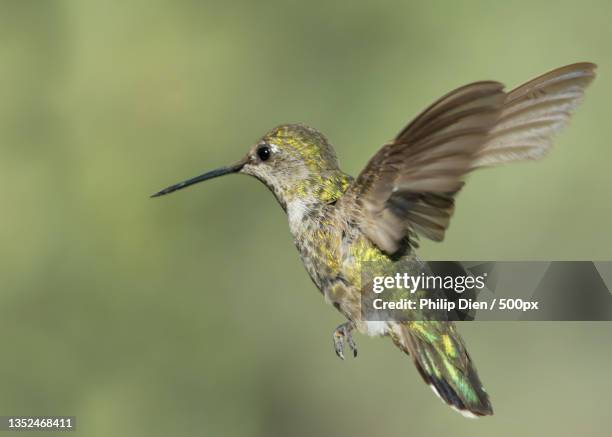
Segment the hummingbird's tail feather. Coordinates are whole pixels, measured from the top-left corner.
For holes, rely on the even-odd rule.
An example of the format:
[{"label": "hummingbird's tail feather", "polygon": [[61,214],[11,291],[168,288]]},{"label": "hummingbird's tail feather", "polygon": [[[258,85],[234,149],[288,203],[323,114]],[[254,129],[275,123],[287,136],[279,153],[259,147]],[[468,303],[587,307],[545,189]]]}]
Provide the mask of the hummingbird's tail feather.
[{"label": "hummingbird's tail feather", "polygon": [[391,336],[395,344],[403,351],[411,356],[419,372],[425,381],[443,401],[466,417],[474,418],[494,414],[489,398],[482,385],[461,338],[456,331],[452,322],[391,322],[392,329]]}]

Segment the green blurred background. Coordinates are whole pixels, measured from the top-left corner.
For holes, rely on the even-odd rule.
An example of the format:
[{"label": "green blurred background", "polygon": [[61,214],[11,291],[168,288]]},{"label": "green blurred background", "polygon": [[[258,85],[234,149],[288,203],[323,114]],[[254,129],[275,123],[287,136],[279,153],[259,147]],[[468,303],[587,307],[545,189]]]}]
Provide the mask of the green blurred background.
[{"label": "green blurred background", "polygon": [[357,338],[360,358],[341,362],[332,351],[331,332],[343,319],[312,286],[293,247],[283,213],[264,186],[246,177],[225,177],[160,200],[147,195],[167,185],[237,159],[268,129],[283,122],[304,122],[320,128],[331,139],[345,170],[356,174],[375,150],[424,107],[451,88],[480,79],[497,79],[512,86],[555,67],[585,59],[599,64],[599,75],[569,128],[558,138],[554,152],[544,161],[474,173],[460,196],[452,225],[444,244],[424,243],[421,255],[429,259],[551,260],[612,259],[609,102],[612,95],[611,2],[538,1],[513,2],[201,1],[0,1],[0,182],[3,186],[0,234],[0,415],[76,414],[80,436],[402,436],[406,435],[537,436],[610,435],[612,325],[607,323],[473,323],[460,326],[497,411],[494,417],[470,422],[443,405],[421,381],[411,362],[384,339]]}]

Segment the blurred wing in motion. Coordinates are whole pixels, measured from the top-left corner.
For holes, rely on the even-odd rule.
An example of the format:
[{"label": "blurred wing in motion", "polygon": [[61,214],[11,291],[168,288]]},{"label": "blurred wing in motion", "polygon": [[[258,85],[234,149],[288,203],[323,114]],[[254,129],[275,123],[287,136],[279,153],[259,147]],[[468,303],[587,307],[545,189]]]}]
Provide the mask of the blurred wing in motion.
[{"label": "blurred wing in motion", "polygon": [[508,93],[503,92],[503,85],[497,82],[478,82],[457,89],[443,97],[424,111],[398,134],[392,142],[382,147],[371,159],[340,201],[342,207],[356,211],[361,231],[383,251],[393,255],[414,232],[435,241],[442,241],[454,208],[454,197],[463,185],[463,176],[473,169],[512,161],[539,158],[550,148],[551,136],[566,124],[572,111],[582,98],[584,89],[593,80],[595,64],[581,63],[560,68],[537,78]]}]

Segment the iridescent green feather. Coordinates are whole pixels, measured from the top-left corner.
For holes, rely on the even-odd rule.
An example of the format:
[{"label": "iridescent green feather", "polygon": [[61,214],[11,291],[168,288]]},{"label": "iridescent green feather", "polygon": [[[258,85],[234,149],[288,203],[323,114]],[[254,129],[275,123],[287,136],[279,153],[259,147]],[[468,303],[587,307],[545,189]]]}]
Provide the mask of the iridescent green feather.
[{"label": "iridescent green feather", "polygon": [[463,343],[452,322],[427,322],[407,322],[402,324],[398,323],[392,335],[394,342],[403,350],[411,356],[420,374],[441,399],[467,416],[480,416],[494,414],[488,395],[484,389]]}]

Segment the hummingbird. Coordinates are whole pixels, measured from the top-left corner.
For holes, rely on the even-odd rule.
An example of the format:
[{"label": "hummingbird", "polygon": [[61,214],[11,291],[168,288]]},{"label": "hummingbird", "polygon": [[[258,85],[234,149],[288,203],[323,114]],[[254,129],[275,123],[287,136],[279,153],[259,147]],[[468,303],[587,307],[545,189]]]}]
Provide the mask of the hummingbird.
[{"label": "hummingbird", "polygon": [[293,240],[308,274],[327,301],[348,319],[332,332],[334,352],[343,360],[346,347],[357,357],[357,347],[352,335],[354,331],[371,336],[389,337],[400,350],[409,355],[422,378],[443,401],[466,417],[493,415],[492,406],[463,340],[453,322],[437,320],[401,321],[365,321],[360,310],[362,292],[360,272],[364,263],[381,272],[401,271],[417,259],[419,237],[442,242],[453,212],[456,198],[471,171],[510,162],[541,159],[552,147],[551,138],[567,123],[574,109],[582,99],[586,87],[595,77],[596,64],[583,62],[569,65],[553,70],[509,91],[497,81],[475,82],[455,89],[433,103],[376,152],[356,179],[341,170],[333,147],[321,132],[303,124],[284,124],[273,129],[252,145],[245,156],[234,164],[216,169],[161,190],[151,197],[162,196],[206,180],[230,174],[246,174],[260,180],[273,194],[287,216]]}]

